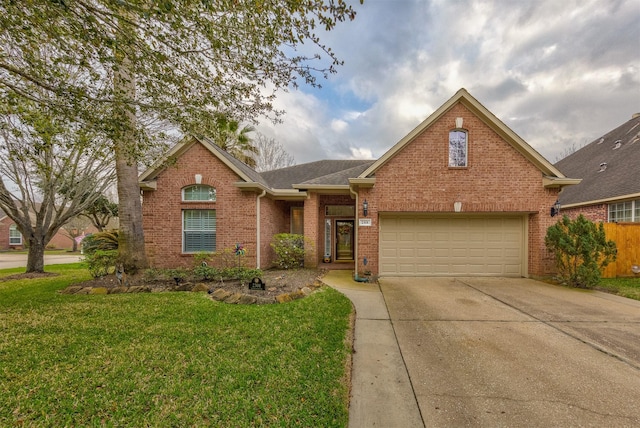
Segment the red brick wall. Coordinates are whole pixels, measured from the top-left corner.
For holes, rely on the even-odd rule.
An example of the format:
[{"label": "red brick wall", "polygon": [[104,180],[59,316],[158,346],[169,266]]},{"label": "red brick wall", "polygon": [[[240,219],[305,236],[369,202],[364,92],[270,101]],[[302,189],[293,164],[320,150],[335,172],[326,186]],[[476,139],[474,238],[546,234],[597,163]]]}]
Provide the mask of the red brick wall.
[{"label": "red brick wall", "polygon": [[305,249],[305,267],[316,267],[322,254],[318,243],[322,235],[319,233],[320,229],[319,208],[319,197],[317,193],[310,193],[308,199],[305,200],[304,205],[304,232],[305,240],[312,243],[311,248],[307,247]]},{"label": "red brick wall", "polygon": [[566,208],[561,208],[560,216],[566,215],[570,218],[573,219],[577,218],[580,214],[583,214],[585,218],[594,222],[608,222],[608,208],[607,204],[598,204],[589,206],[572,208],[564,209]]},{"label": "red brick wall", "polygon": [[[378,214],[382,212],[449,212],[453,214],[455,201],[462,201],[462,212],[518,212],[528,216],[529,234],[529,273],[533,275],[544,275],[550,269],[544,245],[545,229],[556,221],[548,215],[549,207],[557,200],[558,189],[543,189],[541,171],[530,162],[464,106],[457,104],[405,147],[375,173],[376,183],[373,188],[360,190],[360,200],[368,199],[370,217],[373,222],[372,227],[359,227],[358,269],[363,270],[362,258],[366,255],[369,260],[368,268],[374,273],[378,273]],[[449,131],[454,128],[456,116],[464,119],[463,128],[468,130],[468,168],[448,168],[448,145]]]},{"label": "red brick wall", "polygon": [[[217,220],[217,250],[234,247],[236,243],[242,243],[247,251],[243,264],[250,267],[256,267],[256,193],[241,191],[232,184],[240,179],[235,173],[199,143],[195,143],[171,166],[160,173],[157,178],[157,191],[143,191],[143,220],[146,248],[151,265],[155,267],[170,268],[181,266],[193,266],[193,254],[182,254],[182,209],[215,209]],[[182,202],[181,188],[196,184],[194,174],[202,174],[202,184],[213,186],[217,192],[217,200],[213,202]],[[270,203],[263,198],[261,209],[269,212]],[[261,246],[264,251],[264,239]]]},{"label": "red brick wall", "polygon": [[14,222],[10,218],[6,217],[0,221],[0,250],[6,250],[10,249],[9,244],[9,228]]},{"label": "red brick wall", "polygon": [[261,199],[261,258],[260,269],[267,269],[273,266],[273,261],[275,257],[275,253],[270,245],[272,239],[275,234],[282,233],[290,233],[290,206],[302,206],[302,202],[296,203],[292,203],[281,201],[274,201],[265,197]]}]

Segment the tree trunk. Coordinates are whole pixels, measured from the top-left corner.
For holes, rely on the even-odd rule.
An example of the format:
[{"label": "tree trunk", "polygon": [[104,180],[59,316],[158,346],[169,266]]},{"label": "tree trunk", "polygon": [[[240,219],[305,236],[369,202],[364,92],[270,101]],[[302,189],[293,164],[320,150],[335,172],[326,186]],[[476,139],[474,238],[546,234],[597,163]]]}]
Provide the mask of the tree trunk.
[{"label": "tree trunk", "polygon": [[44,272],[44,249],[45,251],[44,239],[39,239],[31,235],[28,240],[29,244],[29,248],[27,260],[26,273],[40,273]]},{"label": "tree trunk", "polygon": [[[148,267],[144,244],[144,236],[142,224],[142,208],[138,178],[138,172],[135,154],[138,144],[136,133],[136,119],[135,112],[132,106],[136,96],[136,82],[131,61],[124,52],[116,50],[117,67],[114,74],[114,119],[118,125],[114,138],[114,146],[120,221],[118,257],[126,272],[132,274]],[[122,28],[126,32],[128,28]]]},{"label": "tree trunk", "polygon": [[116,171],[118,179],[118,189],[120,221],[119,242],[119,261],[123,264],[125,271],[132,274],[136,272],[140,269],[144,269],[148,267],[144,244],[144,235],[142,225],[142,208],[140,195],[140,191],[138,185],[138,173],[137,166],[129,164],[126,156],[117,151],[116,154]]}]

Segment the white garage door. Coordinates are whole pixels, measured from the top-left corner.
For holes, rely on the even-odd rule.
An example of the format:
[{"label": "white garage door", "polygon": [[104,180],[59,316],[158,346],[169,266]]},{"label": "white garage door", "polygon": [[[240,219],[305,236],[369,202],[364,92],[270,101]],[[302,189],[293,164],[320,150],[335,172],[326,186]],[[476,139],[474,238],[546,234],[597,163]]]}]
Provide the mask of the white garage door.
[{"label": "white garage door", "polygon": [[465,216],[424,216],[392,215],[380,216],[380,275],[419,276],[523,276],[525,265],[525,218],[521,216]]}]

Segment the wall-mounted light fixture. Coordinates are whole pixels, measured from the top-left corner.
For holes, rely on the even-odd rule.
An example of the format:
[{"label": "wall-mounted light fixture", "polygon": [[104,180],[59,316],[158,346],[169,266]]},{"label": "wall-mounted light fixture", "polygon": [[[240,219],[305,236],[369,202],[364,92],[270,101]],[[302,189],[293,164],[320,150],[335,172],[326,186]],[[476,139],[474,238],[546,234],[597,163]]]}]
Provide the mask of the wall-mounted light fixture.
[{"label": "wall-mounted light fixture", "polygon": [[556,201],[552,207],[550,209],[550,214],[552,218],[560,213],[561,205],[559,202],[559,200],[556,200]]},{"label": "wall-mounted light fixture", "polygon": [[366,217],[368,214],[368,203],[366,199],[363,202],[363,215]]},{"label": "wall-mounted light fixture", "polygon": [[202,175],[200,174],[195,174],[195,183],[199,185],[200,183],[201,185],[202,179]]}]

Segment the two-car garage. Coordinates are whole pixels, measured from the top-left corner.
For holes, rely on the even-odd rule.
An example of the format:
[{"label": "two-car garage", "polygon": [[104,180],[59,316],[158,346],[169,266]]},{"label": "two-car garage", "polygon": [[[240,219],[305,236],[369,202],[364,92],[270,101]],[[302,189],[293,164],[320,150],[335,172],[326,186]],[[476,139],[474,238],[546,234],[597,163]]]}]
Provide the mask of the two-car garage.
[{"label": "two-car garage", "polygon": [[526,275],[527,219],[526,215],[470,215],[460,214],[434,215],[410,213],[380,213],[379,247],[380,275],[393,276],[503,276],[519,277]]}]

